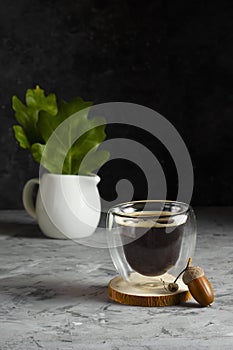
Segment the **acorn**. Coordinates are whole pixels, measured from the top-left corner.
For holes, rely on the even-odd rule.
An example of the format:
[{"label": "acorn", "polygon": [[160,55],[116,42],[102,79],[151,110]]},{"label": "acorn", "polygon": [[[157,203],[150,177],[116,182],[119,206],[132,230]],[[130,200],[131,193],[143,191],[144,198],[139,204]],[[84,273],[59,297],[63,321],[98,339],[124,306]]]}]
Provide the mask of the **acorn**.
[{"label": "acorn", "polygon": [[186,266],[179,274],[174,281],[175,282],[169,283],[167,288],[164,289],[166,289],[173,293],[177,291],[179,289],[179,285],[176,283],[178,279],[181,275],[181,274],[185,272],[190,265],[192,260],[192,258],[189,258]]},{"label": "acorn", "polygon": [[168,287],[167,289],[171,292],[174,293],[175,292],[179,289],[179,285],[175,282],[171,283],[170,284],[169,282]]},{"label": "acorn", "polygon": [[190,267],[190,266],[185,269],[183,276],[183,282],[187,285],[192,296],[201,306],[207,306],[211,304],[214,300],[214,296],[213,289],[209,281],[206,277],[204,273],[203,269],[198,266],[196,266]]},{"label": "acorn", "polygon": [[179,277],[183,274],[183,282],[188,286],[190,293],[195,300],[202,306],[207,306],[211,304],[214,300],[214,296],[213,289],[209,281],[206,277],[204,273],[203,269],[198,266],[190,267],[191,262],[193,258],[189,258],[185,269],[183,269],[172,283],[169,283],[166,289],[174,293],[179,289],[179,285],[176,283]]}]

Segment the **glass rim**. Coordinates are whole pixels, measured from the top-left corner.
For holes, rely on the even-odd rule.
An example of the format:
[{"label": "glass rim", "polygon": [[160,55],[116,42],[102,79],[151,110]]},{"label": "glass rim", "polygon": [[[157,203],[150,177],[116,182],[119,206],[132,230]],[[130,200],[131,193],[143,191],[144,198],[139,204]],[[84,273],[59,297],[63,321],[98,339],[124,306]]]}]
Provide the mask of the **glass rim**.
[{"label": "glass rim", "polygon": [[[167,218],[166,217],[170,218],[174,216],[185,214],[189,213],[189,211],[191,208],[190,204],[188,204],[184,202],[173,200],[139,200],[137,201],[133,201],[123,202],[118,204],[114,206],[109,209],[109,213],[121,217],[129,218],[133,220],[138,218],[141,216],[136,217],[128,213],[121,212],[121,206],[122,207],[127,205],[127,204],[131,205],[139,203],[157,203],[172,204],[176,204],[184,207],[183,211],[182,209],[178,212],[172,212],[171,214],[167,215],[163,215],[163,218]],[[155,212],[148,211],[148,213],[148,215],[144,215],[140,217],[146,218],[150,218],[154,217],[159,218],[161,213],[164,211],[162,210],[157,212],[159,213],[156,216]],[[118,208],[120,211],[118,212],[114,212],[113,210]],[[145,210],[145,214],[147,213]]]}]

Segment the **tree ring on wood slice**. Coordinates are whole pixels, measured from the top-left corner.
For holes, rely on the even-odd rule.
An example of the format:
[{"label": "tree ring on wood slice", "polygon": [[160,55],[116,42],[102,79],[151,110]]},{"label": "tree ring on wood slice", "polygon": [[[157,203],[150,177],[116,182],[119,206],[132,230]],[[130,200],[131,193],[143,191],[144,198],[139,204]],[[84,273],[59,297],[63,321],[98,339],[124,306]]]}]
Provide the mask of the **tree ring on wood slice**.
[{"label": "tree ring on wood slice", "polygon": [[186,285],[180,280],[177,281],[179,288],[176,292],[173,293],[165,289],[163,282],[164,281],[166,287],[170,282],[174,282],[175,277],[167,273],[161,276],[157,277],[153,277],[148,280],[143,276],[135,272],[130,275],[129,282],[125,281],[121,276],[117,276],[110,281],[108,285],[108,294],[109,298],[119,303],[127,305],[142,306],[148,307],[159,306],[170,306],[179,304],[188,300],[192,297]]}]

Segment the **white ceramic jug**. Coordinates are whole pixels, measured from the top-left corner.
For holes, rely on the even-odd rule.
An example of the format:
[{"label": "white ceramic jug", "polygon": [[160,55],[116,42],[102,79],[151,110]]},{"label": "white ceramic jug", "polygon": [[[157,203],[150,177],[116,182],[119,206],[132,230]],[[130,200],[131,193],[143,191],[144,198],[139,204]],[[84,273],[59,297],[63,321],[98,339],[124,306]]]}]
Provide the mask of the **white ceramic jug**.
[{"label": "white ceramic jug", "polygon": [[[100,179],[97,175],[86,176],[76,175],[68,175],[44,174],[41,179],[30,179],[25,185],[23,191],[23,203],[26,210],[32,217],[36,219],[42,232],[48,237],[52,238],[63,239],[69,238],[73,240],[89,236],[96,230],[99,222],[101,211],[100,198],[97,186]],[[34,206],[32,195],[35,184],[39,184],[39,188],[36,200],[36,205]]]}]

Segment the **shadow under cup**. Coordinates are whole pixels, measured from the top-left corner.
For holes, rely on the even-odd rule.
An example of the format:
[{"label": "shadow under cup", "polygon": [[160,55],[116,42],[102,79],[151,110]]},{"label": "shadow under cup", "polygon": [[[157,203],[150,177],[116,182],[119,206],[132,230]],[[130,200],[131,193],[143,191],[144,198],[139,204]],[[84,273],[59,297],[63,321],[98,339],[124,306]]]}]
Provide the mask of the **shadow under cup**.
[{"label": "shadow under cup", "polygon": [[[138,202],[129,202],[118,206],[111,209],[108,220],[108,225],[110,229],[111,242],[112,246],[110,250],[113,261],[118,271],[123,276],[129,276],[130,272],[136,272],[144,276],[160,276],[164,274],[182,260],[182,253],[184,260],[188,258],[191,251],[194,247],[195,243],[195,231],[193,226],[189,221],[191,207],[187,204],[178,202],[162,201],[140,201]],[[111,233],[111,226],[116,230]],[[184,245],[186,239],[187,247]]]}]

